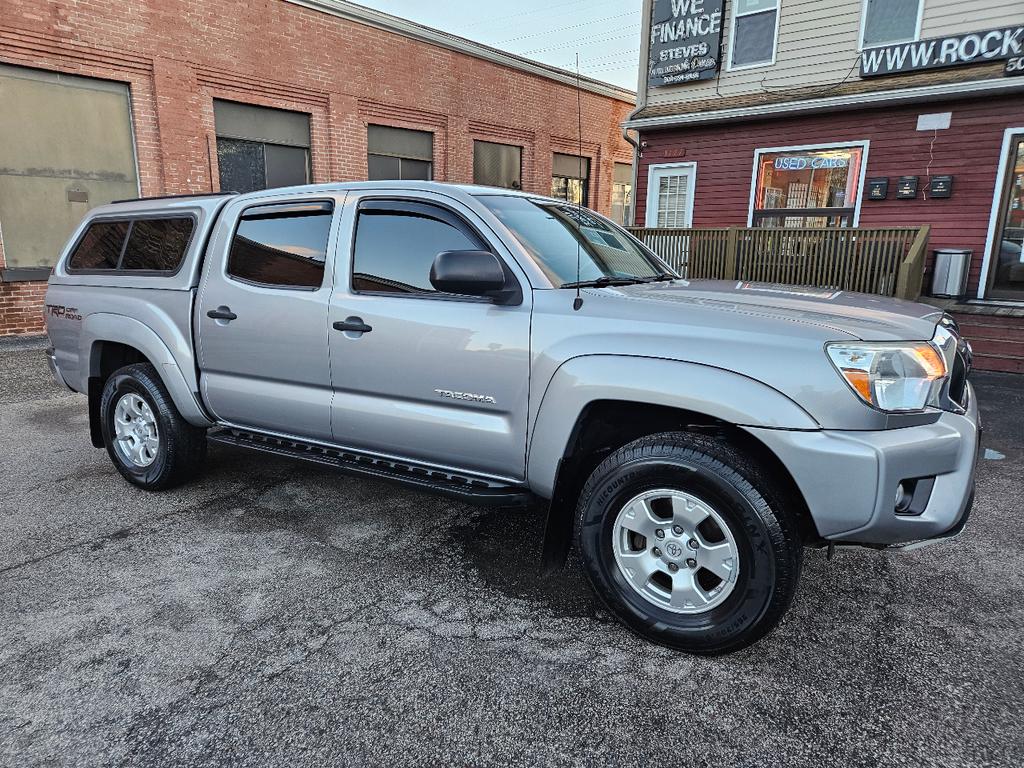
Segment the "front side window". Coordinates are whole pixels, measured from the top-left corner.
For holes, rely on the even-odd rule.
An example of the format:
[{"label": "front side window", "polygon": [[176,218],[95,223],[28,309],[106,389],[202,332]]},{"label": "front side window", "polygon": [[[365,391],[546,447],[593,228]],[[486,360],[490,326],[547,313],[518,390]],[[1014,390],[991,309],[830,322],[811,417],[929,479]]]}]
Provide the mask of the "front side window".
[{"label": "front side window", "polygon": [[414,294],[436,293],[429,279],[431,267],[437,255],[443,251],[485,249],[486,245],[470,228],[449,211],[432,205],[417,203],[389,203],[385,201],[369,201],[360,207],[357,224],[353,258],[352,288],[357,291]]},{"label": "front side window", "polygon": [[70,270],[112,270],[117,268],[129,226],[128,221],[117,221],[115,222],[96,222],[90,225],[76,247],[69,260],[68,266]]},{"label": "front side window", "polygon": [[553,157],[552,176],[552,189],[551,196],[574,204],[588,206],[588,194],[590,159],[574,155],[555,153]]},{"label": "front side window", "polygon": [[333,208],[329,201],[291,205],[271,205],[252,208],[244,212],[233,239],[229,255],[227,272],[231,276],[244,281],[271,287],[311,289],[319,288],[323,282],[327,249]]},{"label": "front side window", "polygon": [[133,221],[121,265],[123,270],[172,271],[176,270],[184,258],[193,229],[193,220],[189,218],[176,218],[172,219],[142,219]]},{"label": "front side window", "polygon": [[734,68],[774,64],[779,7],[779,0],[735,0],[731,44],[730,64]]},{"label": "front side window", "polygon": [[432,180],[433,134],[428,132],[376,125],[368,125],[368,180]]},{"label": "front side window", "polygon": [[863,146],[822,148],[802,150],[766,151],[758,153],[752,224],[759,227],[828,227],[853,225],[862,172]]},{"label": "front side window", "polygon": [[865,0],[862,34],[862,48],[917,40],[922,0]]},{"label": "front side window", "polygon": [[485,195],[478,198],[503,224],[546,274],[554,286],[558,286],[577,281],[577,254],[579,254],[579,279],[583,281],[598,280],[605,277],[613,279],[656,279],[670,273],[650,251],[620,228],[590,211],[567,204],[559,204],[522,197]]}]

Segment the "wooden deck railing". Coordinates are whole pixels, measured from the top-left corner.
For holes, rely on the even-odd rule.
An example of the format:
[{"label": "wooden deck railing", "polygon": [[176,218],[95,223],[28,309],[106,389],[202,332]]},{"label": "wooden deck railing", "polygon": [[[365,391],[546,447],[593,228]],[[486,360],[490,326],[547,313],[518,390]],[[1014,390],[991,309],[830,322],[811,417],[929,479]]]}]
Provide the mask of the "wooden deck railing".
[{"label": "wooden deck railing", "polygon": [[631,228],[631,232],[685,277],[723,279],[792,284],[864,292],[916,300],[919,296],[930,227],[917,228],[711,228],[707,229]]}]

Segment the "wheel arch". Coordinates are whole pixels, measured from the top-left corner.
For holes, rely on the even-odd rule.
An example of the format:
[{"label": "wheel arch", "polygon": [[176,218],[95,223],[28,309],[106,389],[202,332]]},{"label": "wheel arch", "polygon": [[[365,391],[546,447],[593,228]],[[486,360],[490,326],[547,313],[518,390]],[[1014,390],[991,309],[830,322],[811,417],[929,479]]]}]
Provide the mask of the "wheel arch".
[{"label": "wheel arch", "polygon": [[531,487],[541,496],[550,500],[542,560],[547,570],[561,566],[571,546],[573,513],[578,494],[587,477],[607,454],[645,435],[670,431],[697,431],[719,435],[766,467],[795,506],[804,539],[809,542],[820,539],[803,496],[790,472],[776,454],[745,427],[756,426],[811,430],[820,428],[804,410],[780,393],[740,374],[704,366],[661,359],[599,356],[571,361],[556,372],[539,408],[528,457],[528,476]]},{"label": "wheel arch", "polygon": [[89,398],[90,432],[94,446],[102,446],[102,438],[99,431],[99,399],[107,379],[118,368],[137,362],[146,362],[153,366],[183,418],[195,426],[210,426],[213,422],[204,411],[196,393],[192,392],[170,349],[153,330],[134,318],[110,313],[94,313],[85,318],[80,339],[80,359],[87,361],[85,389]]}]

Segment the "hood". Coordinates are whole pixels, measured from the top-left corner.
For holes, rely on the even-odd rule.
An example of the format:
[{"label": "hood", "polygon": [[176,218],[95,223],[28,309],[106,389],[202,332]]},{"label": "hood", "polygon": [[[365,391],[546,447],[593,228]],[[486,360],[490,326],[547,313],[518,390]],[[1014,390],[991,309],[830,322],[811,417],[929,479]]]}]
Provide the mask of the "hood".
[{"label": "hood", "polygon": [[943,311],[933,306],[875,295],[809,287],[766,283],[714,280],[676,280],[671,282],[653,283],[604,288],[599,291],[607,296],[611,294],[624,300],[649,304],[652,312],[664,314],[671,307],[681,309],[681,305],[749,316],[755,323],[758,319],[790,322],[815,326],[866,341],[930,340]]}]

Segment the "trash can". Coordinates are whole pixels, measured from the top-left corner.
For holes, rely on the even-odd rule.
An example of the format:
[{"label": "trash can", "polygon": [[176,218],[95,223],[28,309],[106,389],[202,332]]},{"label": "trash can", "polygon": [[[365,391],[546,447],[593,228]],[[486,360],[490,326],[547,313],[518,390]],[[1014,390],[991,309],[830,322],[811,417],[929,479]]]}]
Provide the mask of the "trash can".
[{"label": "trash can", "polygon": [[934,254],[934,261],[931,290],[931,295],[935,297],[954,298],[962,298],[966,293],[969,268],[972,251],[963,249],[935,249]]}]

